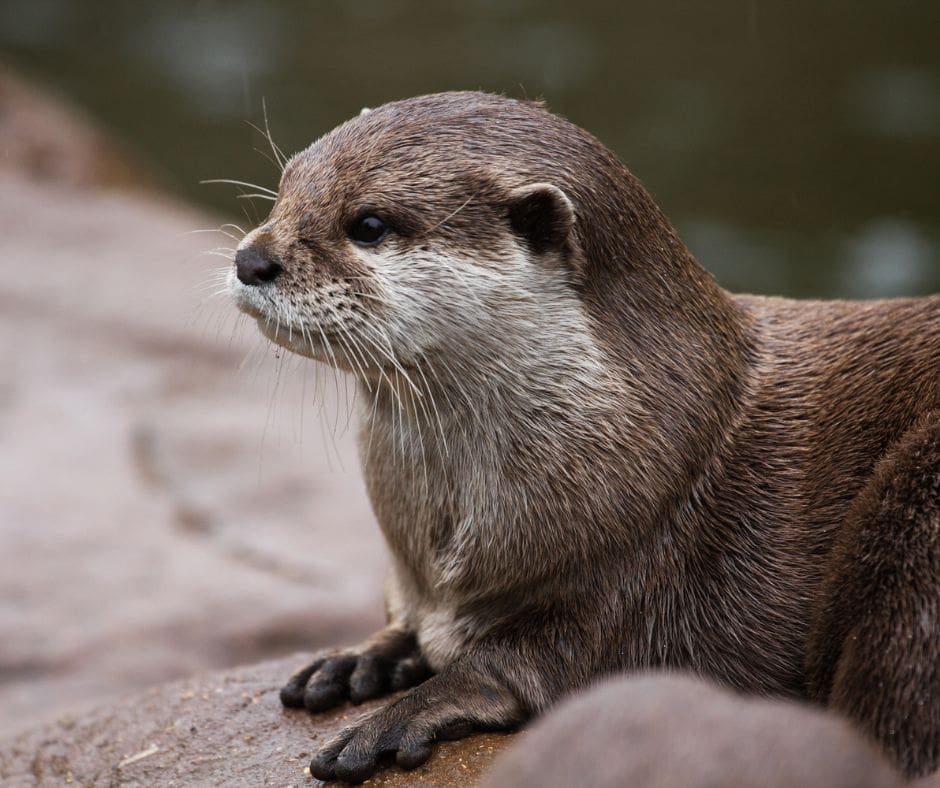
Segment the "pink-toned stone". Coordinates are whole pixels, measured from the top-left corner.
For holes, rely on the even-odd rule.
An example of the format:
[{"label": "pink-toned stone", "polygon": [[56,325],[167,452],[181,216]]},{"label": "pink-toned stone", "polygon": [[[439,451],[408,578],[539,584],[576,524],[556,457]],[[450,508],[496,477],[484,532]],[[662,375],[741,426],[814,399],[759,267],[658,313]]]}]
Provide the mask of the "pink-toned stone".
[{"label": "pink-toned stone", "polygon": [[346,415],[344,382],[310,362],[281,357],[221,298],[210,298],[223,259],[199,254],[232,241],[224,236],[191,232],[216,226],[219,220],[157,197],[24,179],[16,168],[0,170],[0,735],[197,670],[239,664],[296,650],[355,641],[380,624],[385,553],[365,496]]}]

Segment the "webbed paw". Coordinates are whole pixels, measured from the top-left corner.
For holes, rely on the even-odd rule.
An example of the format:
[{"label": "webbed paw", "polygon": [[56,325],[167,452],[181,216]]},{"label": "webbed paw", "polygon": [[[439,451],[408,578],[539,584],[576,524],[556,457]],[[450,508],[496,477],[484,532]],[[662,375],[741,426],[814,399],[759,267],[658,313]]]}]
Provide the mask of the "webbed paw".
[{"label": "webbed paw", "polygon": [[324,711],[339,705],[348,700],[357,703],[416,685],[432,674],[421,654],[414,634],[398,629],[385,629],[358,648],[324,654],[292,676],[279,693],[284,706],[292,708],[305,708],[312,712]]},{"label": "webbed paw", "polygon": [[386,763],[394,760],[402,769],[414,769],[430,758],[434,741],[464,737],[475,731],[508,729],[520,723],[523,715],[518,703],[508,691],[487,681],[467,682],[462,674],[456,682],[449,670],[431,678],[388,706],[371,713],[343,731],[317,753],[309,766],[313,776],[322,780],[339,780],[356,783],[366,780]]}]

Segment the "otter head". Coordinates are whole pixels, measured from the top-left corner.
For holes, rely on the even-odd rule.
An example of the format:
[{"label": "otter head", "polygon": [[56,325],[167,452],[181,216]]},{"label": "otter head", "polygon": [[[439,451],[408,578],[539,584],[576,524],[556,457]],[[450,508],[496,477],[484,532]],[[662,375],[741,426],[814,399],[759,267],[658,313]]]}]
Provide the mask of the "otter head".
[{"label": "otter head", "polygon": [[[353,373],[371,385],[417,369],[426,380],[448,374],[456,387],[476,393],[511,389],[540,397],[551,391],[557,403],[577,385],[608,386],[612,376],[628,388],[637,413],[659,422],[654,431],[672,434],[669,443],[693,447],[715,414],[709,403],[722,396],[738,362],[737,318],[729,299],[691,257],[651,198],[615,155],[585,131],[536,104],[480,93],[443,93],[388,104],[348,121],[288,161],[270,217],[241,241],[229,282],[239,308],[256,318],[262,331],[279,345]],[[693,425],[679,438],[676,423]]]},{"label": "otter head", "polygon": [[[275,343],[357,375],[375,393],[371,413],[405,440],[403,423],[425,421],[458,437],[469,450],[479,448],[482,434],[496,455],[509,445],[564,457],[558,441],[594,442],[583,457],[612,452],[636,458],[644,473],[671,477],[701,460],[731,409],[745,350],[735,306],[687,252],[654,202],[618,158],[588,133],[536,104],[480,93],[444,93],[387,104],[345,123],[287,162],[270,217],[240,242],[230,280],[236,302]],[[436,430],[417,429],[417,445]],[[463,440],[476,427],[477,439]]]},{"label": "otter head", "polygon": [[240,242],[229,282],[238,307],[256,318],[263,333],[282,346],[368,378],[379,379],[383,367],[408,366],[446,352],[450,364],[468,367],[492,357],[502,342],[525,341],[511,335],[515,325],[536,319],[550,321],[554,306],[568,295],[567,283],[582,254],[575,232],[576,210],[563,185],[530,152],[539,148],[533,135],[551,115],[537,105],[474,93],[431,96],[386,105],[349,121],[292,158],[285,167],[271,216]]}]

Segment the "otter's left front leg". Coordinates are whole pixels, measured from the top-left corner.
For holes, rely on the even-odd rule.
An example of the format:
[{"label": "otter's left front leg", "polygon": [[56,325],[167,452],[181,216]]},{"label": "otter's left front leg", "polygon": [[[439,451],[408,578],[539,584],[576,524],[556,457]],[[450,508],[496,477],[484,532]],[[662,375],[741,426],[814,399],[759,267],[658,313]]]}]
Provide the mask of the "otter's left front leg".
[{"label": "otter's left front leg", "polygon": [[513,655],[505,651],[498,655],[485,649],[476,649],[445,668],[389,705],[370,714],[342,732],[314,757],[310,767],[313,775],[322,780],[363,781],[377,770],[380,757],[393,755],[399,766],[408,770],[419,766],[430,757],[433,741],[463,737],[474,731],[511,729],[522,723],[533,711],[521,696],[525,693],[516,676],[511,677],[501,668],[514,665]]},{"label": "otter's left front leg", "polygon": [[816,698],[849,717],[882,746],[909,777],[924,775],[940,767],[940,410],[926,415],[888,451],[855,503],[833,549],[814,618],[808,649],[809,690]]}]

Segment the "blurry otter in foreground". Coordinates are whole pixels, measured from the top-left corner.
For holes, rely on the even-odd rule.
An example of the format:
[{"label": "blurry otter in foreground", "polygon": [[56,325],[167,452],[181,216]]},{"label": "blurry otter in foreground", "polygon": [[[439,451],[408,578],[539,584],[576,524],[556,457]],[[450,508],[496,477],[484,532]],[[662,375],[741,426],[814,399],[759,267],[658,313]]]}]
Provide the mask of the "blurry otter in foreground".
[{"label": "blurry otter in foreground", "polygon": [[314,757],[310,770],[321,779],[365,780],[389,754],[407,769],[426,761],[437,738],[518,725],[570,692],[612,672],[655,667],[687,670],[750,693],[811,698],[855,722],[909,775],[927,774],[940,760],[940,298],[817,302],[730,295],[697,264],[651,198],[617,158],[589,134],[538,105],[480,93],[446,93],[388,104],[342,125],[287,162],[271,215],[240,242],[230,280],[234,300],[273,342],[356,375],[362,395],[360,449],[368,492],[391,554],[386,627],[360,646],[327,653],[295,675],[282,690],[283,703],[316,711],[411,687],[387,706],[352,725]]},{"label": "blurry otter in foreground", "polygon": [[857,734],[845,720],[795,702],[743,697],[688,677],[646,674],[604,681],[581,696],[567,700],[532,727],[519,744],[502,756],[487,774],[485,788],[512,788],[537,785],[541,788],[567,788],[577,785],[605,788],[640,786],[647,788],[704,788],[722,786],[743,788],[898,788],[906,784],[872,745]]}]

